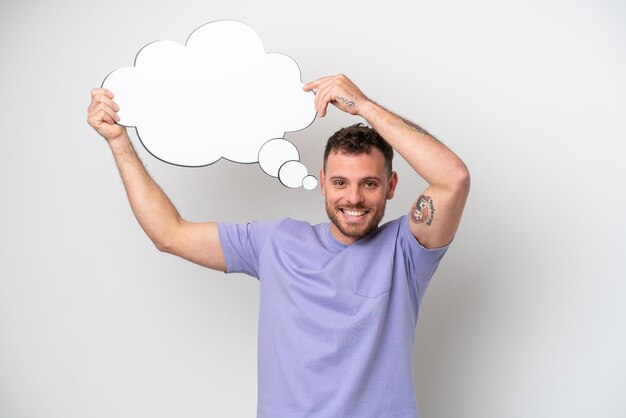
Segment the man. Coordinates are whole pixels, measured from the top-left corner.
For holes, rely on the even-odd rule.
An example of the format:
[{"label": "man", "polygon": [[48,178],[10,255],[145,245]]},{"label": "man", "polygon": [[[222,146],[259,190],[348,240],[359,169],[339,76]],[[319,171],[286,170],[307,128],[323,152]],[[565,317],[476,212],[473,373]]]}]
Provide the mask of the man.
[{"label": "man", "polygon": [[[260,302],[258,356],[258,417],[326,417],[418,417],[412,377],[412,352],[419,305],[429,281],[457,230],[469,189],[469,173],[463,162],[450,150],[419,127],[388,111],[369,99],[344,74],[319,79],[305,85],[304,90],[316,90],[315,104],[318,115],[324,117],[330,104],[345,112],[363,117],[373,129],[357,125],[339,131],[328,140],[320,182],[330,223],[315,225],[289,219],[240,225],[213,222],[193,223],[183,220],[169,200],[147,173],[134,151],[125,129],[115,123],[118,109],[111,92],[101,89],[93,89],[88,121],[108,142],[120,171],[135,217],[157,248],[210,268],[227,272],[244,272],[260,280]],[[393,197],[399,176],[390,168],[394,148],[429,185],[416,199],[408,214],[379,227],[387,200]]]}]

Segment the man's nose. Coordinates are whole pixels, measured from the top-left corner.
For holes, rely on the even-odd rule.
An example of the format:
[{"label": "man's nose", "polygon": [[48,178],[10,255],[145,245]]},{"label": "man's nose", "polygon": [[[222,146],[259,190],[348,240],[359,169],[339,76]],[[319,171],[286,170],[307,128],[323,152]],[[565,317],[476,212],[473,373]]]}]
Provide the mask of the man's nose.
[{"label": "man's nose", "polygon": [[364,200],[362,191],[360,187],[356,186],[357,187],[350,187],[348,194],[347,199],[352,205],[362,204]]}]

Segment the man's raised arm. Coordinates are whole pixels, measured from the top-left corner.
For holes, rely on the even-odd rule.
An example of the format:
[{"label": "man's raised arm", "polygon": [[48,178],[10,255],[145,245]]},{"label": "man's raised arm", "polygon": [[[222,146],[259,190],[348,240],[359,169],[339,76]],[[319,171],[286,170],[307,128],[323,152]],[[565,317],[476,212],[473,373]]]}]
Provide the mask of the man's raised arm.
[{"label": "man's raised arm", "polygon": [[132,210],[141,227],[159,250],[177,255],[193,262],[216,270],[225,271],[226,267],[216,224],[212,222],[194,223],[185,221],[165,194],[149,175],[131,144],[126,128],[115,123],[120,120],[117,115],[118,107],[111,92],[101,87],[91,91],[92,100],[88,109],[88,122],[107,142],[112,152],[123,181]]},{"label": "man's raised arm", "polygon": [[305,85],[304,90],[316,90],[316,110],[320,117],[325,116],[328,104],[332,104],[344,112],[363,117],[409,164],[429,185],[416,199],[410,210],[410,227],[413,234],[422,245],[428,248],[436,248],[448,244],[453,238],[457,230],[469,191],[470,183],[469,171],[461,159],[444,145],[418,126],[394,114],[371,100],[349,79],[343,74],[319,79]]}]

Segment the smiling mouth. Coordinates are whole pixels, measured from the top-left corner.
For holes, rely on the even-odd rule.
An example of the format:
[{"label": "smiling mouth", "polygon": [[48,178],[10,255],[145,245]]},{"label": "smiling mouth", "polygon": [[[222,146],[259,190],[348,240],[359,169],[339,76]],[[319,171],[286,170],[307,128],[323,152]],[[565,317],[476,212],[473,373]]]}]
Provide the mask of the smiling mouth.
[{"label": "smiling mouth", "polygon": [[360,217],[365,215],[368,211],[362,210],[355,210],[343,209],[339,209],[346,215],[352,217]]}]

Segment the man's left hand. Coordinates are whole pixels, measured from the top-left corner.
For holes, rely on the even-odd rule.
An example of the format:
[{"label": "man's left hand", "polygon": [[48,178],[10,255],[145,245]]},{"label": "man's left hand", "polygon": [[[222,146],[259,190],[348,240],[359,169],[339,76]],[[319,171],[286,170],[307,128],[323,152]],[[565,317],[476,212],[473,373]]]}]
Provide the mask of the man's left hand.
[{"label": "man's left hand", "polygon": [[316,89],[315,105],[316,111],[320,117],[324,117],[327,111],[328,104],[331,103],[342,111],[349,113],[353,115],[357,115],[365,103],[370,101],[363,93],[349,78],[342,74],[324,77],[317,80],[310,82],[303,86],[303,90],[308,91]]}]

